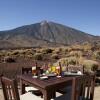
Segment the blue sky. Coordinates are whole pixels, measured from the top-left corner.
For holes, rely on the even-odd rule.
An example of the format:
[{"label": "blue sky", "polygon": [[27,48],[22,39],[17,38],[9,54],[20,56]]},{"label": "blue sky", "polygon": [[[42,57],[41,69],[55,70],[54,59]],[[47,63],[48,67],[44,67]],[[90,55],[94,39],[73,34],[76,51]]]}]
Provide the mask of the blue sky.
[{"label": "blue sky", "polygon": [[0,31],[5,30],[7,30],[15,28],[23,25],[32,24],[37,22],[41,22],[43,20],[53,21],[56,22],[72,27],[88,33],[91,34],[95,35],[99,35],[100,37],[100,0],[0,0]]}]

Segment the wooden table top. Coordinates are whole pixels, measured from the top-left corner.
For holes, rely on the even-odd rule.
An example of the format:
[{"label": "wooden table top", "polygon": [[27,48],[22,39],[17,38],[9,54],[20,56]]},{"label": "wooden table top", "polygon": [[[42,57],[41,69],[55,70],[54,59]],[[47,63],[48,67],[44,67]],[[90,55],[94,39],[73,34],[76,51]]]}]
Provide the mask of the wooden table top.
[{"label": "wooden table top", "polygon": [[77,77],[75,76],[61,77],[58,78],[56,77],[49,78],[44,80],[37,78],[33,78],[32,75],[18,75],[18,79],[19,78],[22,80],[31,84],[33,84],[41,88],[45,89],[49,87],[50,87],[54,86],[52,87],[57,86],[55,87],[59,86],[60,88],[60,85],[66,83],[68,81],[72,81],[73,77]]}]

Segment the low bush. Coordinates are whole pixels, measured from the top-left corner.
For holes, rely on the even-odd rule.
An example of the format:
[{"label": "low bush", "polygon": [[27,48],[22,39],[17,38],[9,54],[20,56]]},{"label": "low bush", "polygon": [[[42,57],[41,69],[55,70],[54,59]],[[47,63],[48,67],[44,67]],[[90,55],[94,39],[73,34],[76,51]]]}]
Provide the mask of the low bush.
[{"label": "low bush", "polygon": [[71,51],[69,54],[70,56],[81,57],[83,55],[81,51]]},{"label": "low bush", "polygon": [[59,54],[60,52],[59,48],[55,48],[53,52],[55,54]]},{"label": "low bush", "polygon": [[43,54],[41,53],[37,53],[35,54],[34,54],[33,58],[36,60],[43,60]]},{"label": "low bush", "polygon": [[88,71],[93,71],[97,70],[99,66],[98,62],[91,60],[84,60],[83,63],[83,65],[87,72]]},{"label": "low bush", "polygon": [[68,58],[63,58],[59,59],[56,63],[52,64],[55,66],[59,66],[59,62],[60,62],[62,66],[65,65],[67,66],[68,64]]},{"label": "low bush", "polygon": [[69,57],[68,60],[68,64],[72,65],[76,65],[78,62],[77,58],[75,57]]},{"label": "low bush", "polygon": [[78,62],[78,61],[76,57],[70,57],[66,58],[62,58],[60,59],[55,63],[53,64],[55,65],[59,65],[59,63],[60,61],[62,66],[72,65],[76,65]]},{"label": "low bush", "polygon": [[51,58],[55,59],[59,59],[59,58],[58,54],[53,54],[52,53]]},{"label": "low bush", "polygon": [[11,54],[12,55],[18,55],[19,53],[19,51],[15,50],[16,51],[12,51]]},{"label": "low bush", "polygon": [[93,58],[99,60],[100,60],[100,51],[95,51],[93,54]]},{"label": "low bush", "polygon": [[5,58],[4,56],[4,61],[5,63],[8,62],[10,63],[15,62],[15,58],[7,56]]},{"label": "low bush", "polygon": [[45,54],[52,53],[53,51],[53,49],[47,48],[44,49],[43,48],[41,52]]}]

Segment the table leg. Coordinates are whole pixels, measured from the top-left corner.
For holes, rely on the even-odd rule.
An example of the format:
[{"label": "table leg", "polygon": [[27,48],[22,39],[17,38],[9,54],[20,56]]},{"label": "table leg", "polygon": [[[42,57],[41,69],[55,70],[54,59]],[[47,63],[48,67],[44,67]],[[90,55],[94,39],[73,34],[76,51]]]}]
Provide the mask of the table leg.
[{"label": "table leg", "polygon": [[52,91],[52,98],[55,98],[56,96],[56,91],[54,91],[56,90]]},{"label": "table leg", "polygon": [[25,85],[20,78],[20,84],[21,94],[24,94],[25,92]]},{"label": "table leg", "polygon": [[49,92],[48,90],[44,90],[43,92],[44,96],[44,100],[50,100],[52,95],[49,89]]}]

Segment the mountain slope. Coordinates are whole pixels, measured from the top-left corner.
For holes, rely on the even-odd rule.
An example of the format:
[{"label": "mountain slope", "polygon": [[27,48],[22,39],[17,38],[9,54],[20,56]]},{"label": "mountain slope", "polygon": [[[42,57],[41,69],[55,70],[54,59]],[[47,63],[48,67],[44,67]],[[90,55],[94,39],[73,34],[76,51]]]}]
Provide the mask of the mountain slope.
[{"label": "mountain slope", "polygon": [[52,45],[50,46],[57,44],[55,45],[61,44],[68,45],[76,43],[82,43],[87,41],[90,42],[90,41],[95,39],[96,37],[85,33],[80,31],[63,25],[56,23],[52,22],[42,21],[42,22],[34,24],[22,26],[23,27],[19,27],[15,29],[7,31],[1,31],[0,34],[0,48],[3,48],[3,44],[2,46],[3,42],[6,46],[4,46],[4,48],[7,47],[5,48],[16,47],[31,47],[42,46],[47,45],[45,46]]}]

